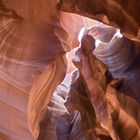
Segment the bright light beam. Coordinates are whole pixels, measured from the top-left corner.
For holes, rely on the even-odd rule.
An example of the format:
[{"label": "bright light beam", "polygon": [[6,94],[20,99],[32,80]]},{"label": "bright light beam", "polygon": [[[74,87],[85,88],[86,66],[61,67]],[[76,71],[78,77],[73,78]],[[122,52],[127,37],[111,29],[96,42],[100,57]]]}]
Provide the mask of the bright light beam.
[{"label": "bright light beam", "polygon": [[124,37],[123,36],[120,32],[120,29],[117,29],[117,31],[115,35],[119,37],[120,38]]},{"label": "bright light beam", "polygon": [[82,27],[79,33],[78,37],[78,41],[81,42],[83,36],[86,30],[84,27]]},{"label": "bright light beam", "polygon": [[103,43],[98,39],[96,39],[95,42],[95,47],[97,48],[100,43]]}]

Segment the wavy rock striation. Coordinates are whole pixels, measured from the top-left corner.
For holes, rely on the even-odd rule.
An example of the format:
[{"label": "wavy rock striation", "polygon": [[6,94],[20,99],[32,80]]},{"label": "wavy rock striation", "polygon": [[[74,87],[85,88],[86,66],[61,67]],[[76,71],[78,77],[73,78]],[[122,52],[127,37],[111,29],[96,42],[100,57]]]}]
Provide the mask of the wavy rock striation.
[{"label": "wavy rock striation", "polygon": [[89,1],[81,0],[63,0],[59,2],[58,9],[63,11],[68,12],[79,14],[96,20],[100,21],[106,24],[114,26],[121,29],[121,32],[127,37],[132,40],[138,41],[139,43],[140,37],[139,31],[140,23],[139,16],[140,2],[132,0],[127,0],[123,1],[117,0],[108,1],[104,0],[87,0]]},{"label": "wavy rock striation", "polygon": [[[36,132],[36,123],[32,127],[32,119],[30,119],[32,114],[27,114],[27,106],[29,106],[28,109],[32,108],[36,107],[34,113],[35,116],[42,107],[43,109],[44,101],[38,102],[40,98],[35,95],[33,99],[32,95],[30,93],[34,80],[37,81],[38,77],[43,71],[48,70],[48,77],[51,81],[51,77],[49,75],[54,75],[57,71],[58,77],[55,75],[55,81],[53,85],[49,85],[49,90],[53,86],[52,91],[61,81],[61,77],[63,81],[63,79],[66,68],[65,62],[63,62],[64,57],[61,56],[65,53],[60,41],[56,35],[55,28],[60,27],[54,23],[59,20],[56,18],[54,19],[52,18],[55,14],[50,10],[51,15],[48,15],[48,22],[44,23],[41,19],[37,21],[35,14],[36,12],[29,18],[26,19],[22,13],[18,12],[19,9],[16,1],[10,5],[11,1],[5,1],[5,5],[9,6],[13,6],[8,8],[13,8],[16,10],[8,10],[0,0],[0,133],[0,139],[5,140],[9,139],[12,140],[33,140],[36,133],[34,135],[30,132],[29,125],[31,124],[30,128],[34,127]],[[23,8],[23,14],[27,10]],[[48,99],[51,98],[51,92]],[[27,0],[24,4],[28,4]],[[37,3],[33,3],[35,7]],[[33,103],[33,107],[29,105]],[[54,70],[49,72],[49,69]],[[46,100],[45,97],[42,99]],[[42,81],[43,85],[45,83]],[[32,130],[34,134],[34,129]],[[29,121],[26,119],[29,118]],[[34,98],[36,102],[33,100]],[[54,7],[54,5],[51,6]]]},{"label": "wavy rock striation", "polygon": [[[126,140],[130,139],[131,140],[140,138],[140,131],[139,127],[140,127],[139,121],[140,113],[140,107],[138,102],[132,98],[126,96],[122,93],[120,93],[120,89],[123,81],[119,79],[115,79],[112,77],[105,64],[104,64],[94,56],[92,52],[93,48],[93,44],[91,44],[91,37],[86,35],[83,39],[82,42],[81,47],[76,53],[77,57],[79,57],[79,61],[75,60],[74,59],[74,63],[80,71],[83,76],[85,80],[85,84],[88,88],[87,92],[92,104],[92,108],[94,108],[95,112],[95,114],[90,115],[93,116],[91,117],[96,116],[97,119],[102,128],[103,128],[108,132],[110,137],[114,140]],[[69,100],[70,100],[69,104],[71,104],[72,108],[75,109],[75,107],[79,107],[79,111],[81,111],[81,118],[84,111],[86,114],[86,110],[83,110],[85,106],[79,105],[78,99],[82,102],[82,101],[79,96],[76,100],[72,100],[73,95],[72,96],[71,98],[71,95]],[[96,123],[91,121],[91,119],[89,116],[90,124],[92,123],[94,127]],[[91,139],[97,139],[97,137],[95,137]],[[80,92],[79,93],[80,95],[84,93]],[[77,101],[77,104],[75,105],[75,101]],[[94,136],[97,136],[96,132]],[[74,94],[76,95],[76,93],[71,93]],[[106,139],[110,139],[109,137]],[[105,138],[101,138],[99,139],[103,139]],[[127,132],[129,131],[130,133]]]},{"label": "wavy rock striation", "polygon": [[[139,92],[140,82],[140,68],[139,57],[135,49],[134,41],[140,42],[139,26],[140,22],[139,17],[140,2],[133,0],[127,0],[123,1],[115,0],[110,1],[100,0],[79,0],[52,0],[0,0],[0,140],[47,140],[45,139],[54,140],[89,140],[93,139],[102,140],[136,140],[140,139],[140,126],[139,122],[140,118],[139,107],[140,97]],[[69,59],[67,62],[65,53],[78,46],[79,46],[78,35],[82,26],[84,26],[88,34],[93,35],[89,38],[85,36],[82,40],[83,45],[76,54],[78,62],[74,62],[80,72],[73,72],[71,85],[70,82],[71,72],[75,69]],[[93,38],[98,39],[102,41],[95,50],[91,54],[95,43]],[[119,28],[125,37],[118,37],[116,34],[117,29],[113,27]],[[99,21],[115,27],[100,25]],[[119,78],[124,78],[123,82],[112,77]],[[71,58],[72,53],[67,57]],[[56,6],[60,11],[56,10]],[[97,19],[98,21],[92,20]]]}]

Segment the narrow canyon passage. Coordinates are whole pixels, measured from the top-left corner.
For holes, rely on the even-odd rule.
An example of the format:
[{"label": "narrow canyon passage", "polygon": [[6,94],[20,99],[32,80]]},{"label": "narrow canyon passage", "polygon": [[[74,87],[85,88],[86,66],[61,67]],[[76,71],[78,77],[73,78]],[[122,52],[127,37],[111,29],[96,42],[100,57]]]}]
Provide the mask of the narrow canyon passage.
[{"label": "narrow canyon passage", "polygon": [[140,87],[140,34],[139,29],[140,21],[139,16],[140,2],[133,0],[127,0],[123,1],[115,0],[110,1],[100,0],[22,0],[0,0],[0,140],[140,140]]}]

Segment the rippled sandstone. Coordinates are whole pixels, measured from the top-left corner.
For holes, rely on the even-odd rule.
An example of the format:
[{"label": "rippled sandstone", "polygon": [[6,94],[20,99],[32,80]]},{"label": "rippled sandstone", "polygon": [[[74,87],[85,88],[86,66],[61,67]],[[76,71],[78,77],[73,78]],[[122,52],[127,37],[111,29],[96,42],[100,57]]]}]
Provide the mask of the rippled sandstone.
[{"label": "rippled sandstone", "polygon": [[[139,17],[140,2],[133,0],[127,0],[123,1],[115,0],[109,1],[93,0],[89,1],[79,0],[52,0],[0,0],[0,140],[63,140],[89,140],[93,139],[102,140],[138,140],[140,137],[139,126],[140,115],[139,107],[140,97],[139,93],[140,83],[140,69],[139,56],[140,52],[139,45],[140,40],[139,27],[140,22]],[[80,44],[78,37],[82,26],[88,35],[83,37]],[[76,67],[72,64],[71,60],[74,55],[77,62],[74,62]],[[119,28],[123,36],[119,37],[116,32]],[[94,49],[96,40],[100,40],[100,43]],[[106,24],[100,24],[101,21]]]}]

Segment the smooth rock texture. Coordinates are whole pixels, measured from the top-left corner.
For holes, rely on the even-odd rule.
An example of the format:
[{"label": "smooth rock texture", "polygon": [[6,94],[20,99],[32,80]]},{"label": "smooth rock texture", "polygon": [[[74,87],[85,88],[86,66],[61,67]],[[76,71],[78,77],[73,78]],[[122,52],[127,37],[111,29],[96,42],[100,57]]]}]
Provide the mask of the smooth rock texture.
[{"label": "smooth rock texture", "polygon": [[139,16],[140,2],[139,2],[135,0],[127,0],[123,1],[117,0],[94,0],[86,0],[88,1],[82,0],[61,0],[58,6],[58,10],[59,9],[66,12],[76,13],[84,16],[98,20],[109,25],[116,26],[114,27],[120,28],[123,34],[130,39],[134,40],[139,42],[140,38],[139,29],[140,23]]},{"label": "smooth rock texture", "polygon": [[[139,102],[140,102],[139,97],[140,77],[139,79],[140,71],[139,57],[140,56],[136,54],[135,47],[133,46],[135,46],[133,42],[129,40],[124,37],[119,37],[117,33],[114,33],[114,36],[112,33],[112,37],[111,39],[108,43],[104,43],[106,42],[99,43],[98,47],[94,50],[94,53],[98,59],[99,59],[106,64],[113,76],[117,78],[124,78],[124,82],[121,91],[122,89],[122,92],[134,98]],[[96,37],[95,38],[93,33],[93,36],[94,38],[104,40],[104,39],[107,40],[106,37],[107,36],[108,36],[110,30],[108,27],[106,32],[108,33],[106,35],[102,34],[103,31],[104,34],[104,30],[101,31],[101,28],[100,30],[101,32],[99,33],[98,31],[98,36]],[[100,27],[95,27],[94,30],[99,30]],[[100,38],[100,34],[101,34],[101,36]],[[139,63],[135,63],[135,62],[137,62]]]},{"label": "smooth rock texture", "polygon": [[[140,2],[135,0],[126,0],[122,1],[118,0],[50,0],[0,0],[0,140],[140,140],[140,96],[139,92],[140,88],[140,51],[139,46],[140,38],[139,27],[140,21],[139,16]],[[78,39],[79,33],[82,27],[86,30],[80,43]],[[119,28],[123,36],[119,37],[116,33]],[[100,40],[100,44],[95,47],[96,40]],[[77,59],[72,61],[73,57]]]},{"label": "smooth rock texture", "polygon": [[[93,55],[92,50],[96,48],[95,47],[91,41],[91,36],[87,35],[85,35],[82,41],[81,46],[76,53],[77,57],[79,57],[80,61],[73,60],[74,63],[80,71],[83,76],[85,80],[85,86],[87,85],[88,88],[87,93],[89,92],[88,96],[91,100],[92,106],[95,110],[95,114],[92,114],[92,118],[96,116],[98,121],[102,128],[103,128],[108,132],[110,137],[106,138],[116,140],[140,139],[140,128],[139,130],[140,125],[139,121],[140,111],[140,107],[139,103],[135,100],[129,97],[128,97],[121,93],[119,91],[122,85],[123,80],[119,79],[113,79],[105,64],[104,64]],[[68,99],[70,100],[72,105],[70,107],[75,109],[75,107],[79,106],[82,113],[87,111],[85,111],[81,110],[83,109],[82,104],[81,106],[77,100]],[[98,139],[97,135],[95,132],[95,136],[91,138],[93,139]],[[95,127],[95,121],[92,125]],[[80,95],[84,93],[80,92],[79,93]],[[82,99],[77,98],[81,101],[82,103]],[[78,104],[77,106],[76,104],[75,106],[75,101]],[[103,139],[104,140],[104,138],[99,138],[99,139]],[[107,134],[106,132],[104,135]],[[92,123],[92,121],[89,122]],[[91,133],[94,134],[94,132]],[[90,100],[89,103],[90,105]]]},{"label": "smooth rock texture", "polygon": [[[5,140],[5,139],[16,140],[33,140],[36,135],[33,135],[30,131],[29,127],[30,123],[32,128],[33,127],[30,121],[30,116],[32,113],[27,117],[27,105],[29,109],[32,101],[33,103],[32,95],[30,98],[30,92],[34,80],[36,81],[37,78],[43,71],[48,70],[48,73],[53,75],[56,70],[59,77],[53,85],[55,87],[62,81],[65,74],[66,68],[66,63],[62,60],[66,58],[62,57],[65,52],[58,38],[55,33],[55,28],[58,28],[58,26],[54,24],[59,19],[50,20],[54,15],[51,8],[51,15],[47,15],[48,19],[46,23],[38,19],[37,20],[35,15],[29,18],[30,19],[25,19],[23,15],[17,12],[21,10],[18,6],[23,6],[21,2],[21,5],[16,4],[19,1],[13,1],[13,4],[9,1],[5,1],[7,6],[8,8],[15,8],[14,11],[6,9],[1,2],[0,9],[0,41],[1,39],[0,48],[0,128],[1,134],[0,139]],[[59,72],[57,66],[61,59],[61,67]],[[36,109],[39,110],[43,107],[43,103],[41,108],[35,108],[35,114],[37,113]],[[23,4],[32,4],[27,1]],[[27,10],[23,8],[23,13]],[[49,69],[53,69],[54,70],[49,72]],[[39,104],[37,102],[35,105]],[[37,4],[33,3],[37,6]],[[60,76],[62,73],[62,77]],[[26,119],[29,118],[29,120]],[[13,6],[9,7],[8,6]]]}]

